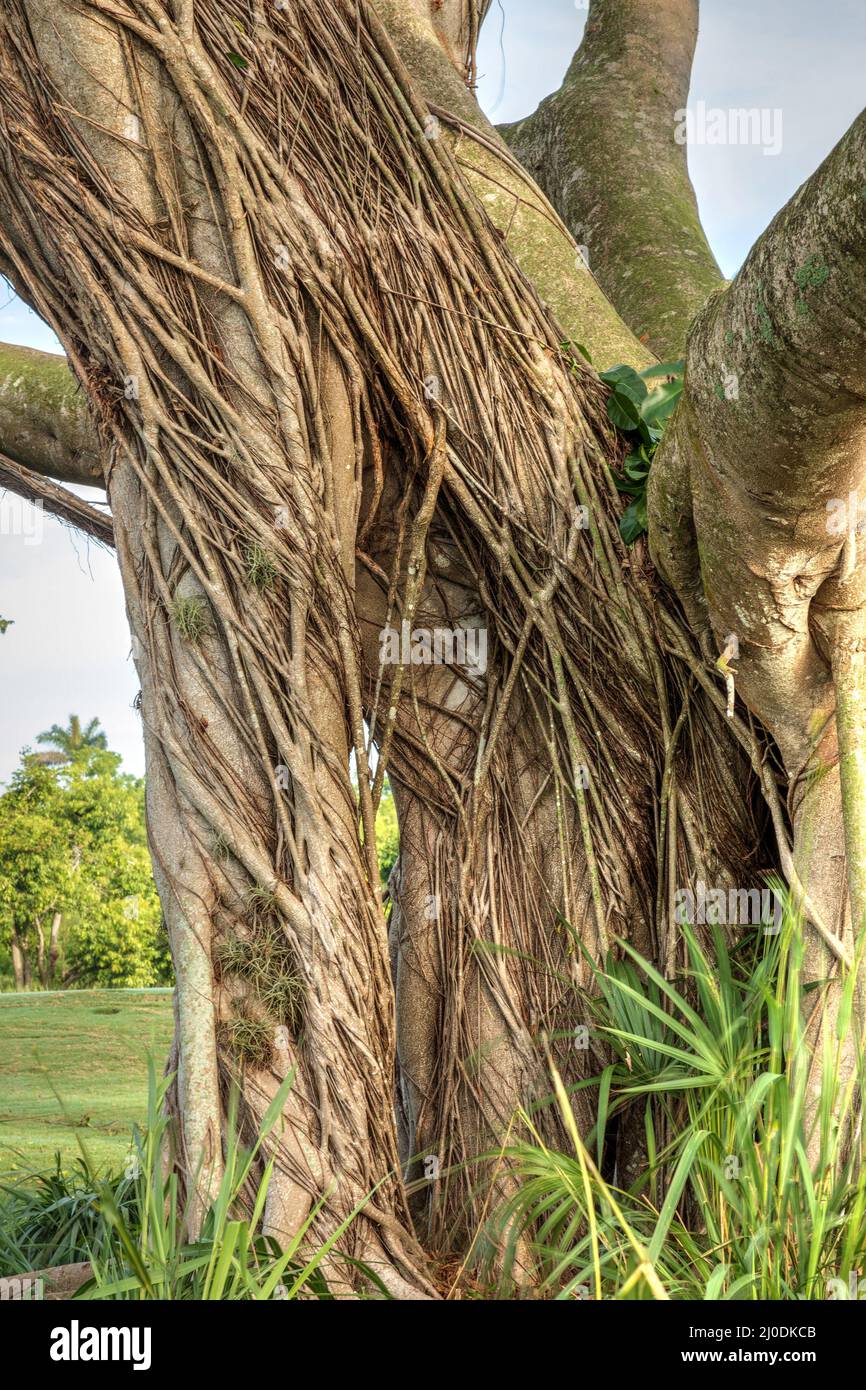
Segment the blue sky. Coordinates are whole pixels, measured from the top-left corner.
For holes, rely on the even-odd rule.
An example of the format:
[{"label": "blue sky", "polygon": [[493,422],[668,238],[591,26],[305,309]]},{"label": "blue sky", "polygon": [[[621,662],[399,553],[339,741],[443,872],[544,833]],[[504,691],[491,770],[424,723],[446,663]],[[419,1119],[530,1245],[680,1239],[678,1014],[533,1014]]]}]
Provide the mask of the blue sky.
[{"label": "blue sky", "polygon": [[[782,151],[774,158],[749,145],[695,146],[688,155],[705,230],[723,271],[732,276],[760,232],[843,134],[863,105],[866,58],[866,0],[702,0],[700,33],[689,105],[703,101],[708,108],[755,107],[782,111]],[[46,517],[40,544],[33,544],[32,526],[23,519],[10,527],[8,497],[0,541],[0,615],[15,622],[0,639],[0,782],[9,777],[24,744],[33,743],[38,732],[75,711],[85,720],[97,714],[129,771],[144,771],[139,719],[131,706],[138,687],[131,661],[122,592],[114,558]],[[479,98],[493,121],[510,121],[525,115],[558,86],[582,35],[586,11],[572,0],[494,0],[479,46]],[[59,351],[51,331],[14,296],[0,294],[0,340]]]}]

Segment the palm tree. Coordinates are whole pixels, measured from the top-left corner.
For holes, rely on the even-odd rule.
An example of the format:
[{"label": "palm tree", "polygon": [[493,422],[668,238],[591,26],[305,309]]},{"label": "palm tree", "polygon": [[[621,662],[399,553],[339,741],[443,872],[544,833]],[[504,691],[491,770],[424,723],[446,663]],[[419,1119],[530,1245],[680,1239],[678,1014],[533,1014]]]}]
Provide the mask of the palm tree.
[{"label": "palm tree", "polygon": [[107,747],[106,735],[100,728],[100,721],[94,717],[83,728],[78,714],[70,714],[67,729],[55,724],[37,736],[37,743],[51,745],[60,753],[54,752],[36,755],[41,761],[53,763],[68,760],[83,749]]}]

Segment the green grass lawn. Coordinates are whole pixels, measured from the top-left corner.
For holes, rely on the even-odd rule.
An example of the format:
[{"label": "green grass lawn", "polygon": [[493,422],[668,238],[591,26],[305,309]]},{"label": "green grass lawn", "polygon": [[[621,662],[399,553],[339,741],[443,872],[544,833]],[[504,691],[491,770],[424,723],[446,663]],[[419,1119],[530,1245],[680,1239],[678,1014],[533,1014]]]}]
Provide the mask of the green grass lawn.
[{"label": "green grass lawn", "polygon": [[173,1034],[171,991],[90,990],[60,993],[0,994],[0,1174],[52,1167],[58,1149],[65,1166],[80,1156],[79,1139],[96,1165],[118,1168],[128,1151],[131,1125],[145,1118],[147,1097],[147,1051],[153,1052],[160,1072]]}]

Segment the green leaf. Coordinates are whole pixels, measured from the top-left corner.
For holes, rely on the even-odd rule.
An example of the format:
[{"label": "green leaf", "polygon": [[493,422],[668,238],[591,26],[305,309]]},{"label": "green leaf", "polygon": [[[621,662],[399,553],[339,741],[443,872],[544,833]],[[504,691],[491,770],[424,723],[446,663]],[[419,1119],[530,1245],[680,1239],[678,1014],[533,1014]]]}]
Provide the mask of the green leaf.
[{"label": "green leaf", "polygon": [[616,475],[614,480],[618,491],[623,495],[632,498],[639,498],[645,495],[646,489],[646,479],[637,480],[633,480],[625,475]]},{"label": "green leaf", "polygon": [[572,349],[579,351],[584,358],[592,365],[592,358],[588,350],[585,345],[579,342],[570,340],[566,340],[560,344],[560,350],[568,356],[571,356],[573,362],[573,356]]},{"label": "green leaf", "polygon": [[685,1184],[696,1156],[710,1134],[707,1129],[698,1129],[692,1134],[684,1147],[669,1187],[647,1252],[649,1260],[655,1265],[662,1252],[666,1238]]},{"label": "green leaf", "polygon": [[228,50],[225,56],[241,71],[246,72],[249,66],[248,60],[234,50]]},{"label": "green leaf", "polygon": [[623,466],[623,472],[629,478],[635,481],[645,480],[648,474],[651,461],[647,455],[646,446],[641,444],[640,449],[626,456]]},{"label": "green leaf", "polygon": [[614,1067],[611,1063],[604,1070],[600,1079],[599,1088],[597,1120],[597,1160],[600,1167],[602,1162],[605,1133],[607,1122],[610,1098],[611,1083],[614,1075]]},{"label": "green leaf", "polygon": [[646,496],[645,494],[629,505],[620,519],[619,526],[620,534],[627,545],[633,544],[647,529],[648,525]]},{"label": "green leaf", "polygon": [[721,1294],[721,1290],[728,1273],[728,1264],[721,1263],[716,1266],[706,1284],[706,1289],[704,1297],[705,1301],[716,1301],[720,1299]]},{"label": "green leaf", "polygon": [[665,423],[674,410],[682,393],[682,382],[674,382],[667,384],[647,397],[642,405],[641,413],[643,419],[650,423]]},{"label": "green leaf", "polygon": [[607,412],[610,419],[617,428],[626,432],[631,432],[638,428],[640,421],[640,402],[636,401],[624,391],[617,389],[609,398],[607,404]]},{"label": "green leaf", "polygon": [[678,361],[658,364],[645,369],[639,373],[642,379],[647,380],[661,376],[682,376],[685,369],[685,361],[681,359]]},{"label": "green leaf", "polygon": [[600,375],[601,379],[614,387],[616,393],[622,393],[638,402],[642,401],[648,394],[648,388],[638,373],[628,366],[620,366]]}]

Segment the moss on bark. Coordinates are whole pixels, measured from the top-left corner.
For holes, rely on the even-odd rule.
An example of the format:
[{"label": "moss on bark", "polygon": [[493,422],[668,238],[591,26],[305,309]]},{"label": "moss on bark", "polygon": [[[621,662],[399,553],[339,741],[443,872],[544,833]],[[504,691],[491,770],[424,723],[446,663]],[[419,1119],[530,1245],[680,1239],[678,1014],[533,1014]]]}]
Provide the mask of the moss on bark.
[{"label": "moss on bark", "polygon": [[697,0],[662,0],[650,7],[635,0],[592,0],[584,39],[560,88],[524,120],[500,127],[503,137],[557,209],[579,245],[587,246],[590,266],[604,292],[639,339],[664,359],[680,356],[692,318],[723,279],[703,232],[687,167],[686,146],[676,142],[676,112],[686,105],[697,30]]},{"label": "moss on bark", "polygon": [[583,262],[571,236],[541,192],[513,160],[497,132],[483,114],[473,94],[457,70],[433,22],[426,0],[376,0],[376,6],[402,59],[441,122],[441,131],[432,125],[434,139],[441,136],[455,142],[457,155],[489,217],[502,233],[518,265],[553,312],[568,338],[585,345],[599,369],[623,362],[641,369],[653,361],[653,352],[630,331]]},{"label": "moss on bark", "polygon": [[69,482],[102,485],[102,471],[96,437],[85,399],[71,373],[66,357],[0,343],[0,452],[35,472]]}]

